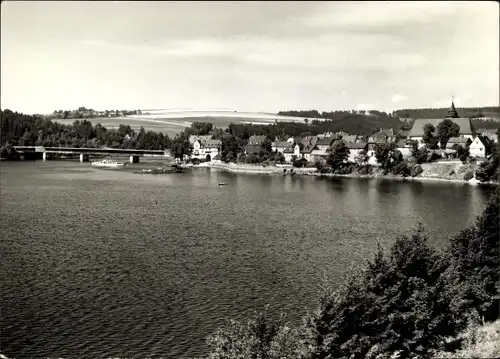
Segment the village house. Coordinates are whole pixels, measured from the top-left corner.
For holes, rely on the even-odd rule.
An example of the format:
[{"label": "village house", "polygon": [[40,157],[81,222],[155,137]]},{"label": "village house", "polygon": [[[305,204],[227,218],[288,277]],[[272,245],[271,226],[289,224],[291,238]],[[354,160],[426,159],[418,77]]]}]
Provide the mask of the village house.
[{"label": "village house", "polygon": [[[299,156],[295,155],[295,145],[293,144],[289,144],[289,146],[283,151],[284,159],[285,157],[285,162],[290,163],[294,162],[293,161],[293,157],[294,155],[298,157]],[[298,150],[298,154],[300,155],[300,147]]]},{"label": "village house", "polygon": [[309,162],[313,162],[313,157],[314,157],[312,153],[316,146],[319,139],[315,136],[307,136],[302,139],[301,144],[302,144],[300,152],[301,157],[306,159]]},{"label": "village house", "polygon": [[219,153],[219,149],[221,145],[221,141],[219,140],[206,139],[204,140],[196,139],[193,144],[193,149],[191,157],[193,159],[203,160],[206,161],[210,161],[216,157]]},{"label": "village house", "polygon": [[452,149],[454,145],[459,145],[463,147],[464,148],[468,147],[471,142],[472,142],[469,138],[457,137],[451,137],[448,141],[445,147],[447,149]]},{"label": "village house", "polygon": [[486,155],[489,154],[490,144],[490,140],[486,137],[477,135],[474,139],[470,144],[469,146],[469,150],[470,156],[484,158],[486,158]]},{"label": "village house", "polygon": [[260,136],[252,135],[254,136],[250,136],[250,137],[247,144],[244,149],[246,155],[253,154],[259,154],[262,149],[262,145],[264,142],[266,138],[266,136]]},{"label": "village house", "polygon": [[349,154],[348,161],[353,162],[355,162],[356,158],[361,152],[369,150],[368,149],[368,143],[366,142],[350,142],[346,143],[346,145],[349,150]]},{"label": "village house", "polygon": [[275,152],[281,153],[283,154],[286,148],[290,147],[290,143],[286,141],[274,141],[276,142],[272,142],[271,147],[272,151]]},{"label": "village house", "polygon": [[370,164],[374,166],[378,164],[378,163],[375,156],[375,144],[373,143],[368,143],[367,148],[367,153],[369,157],[368,165],[369,164]]},{"label": "village house", "polygon": [[316,143],[316,147],[311,151],[312,161],[316,162],[317,161],[326,162],[332,144],[337,137],[335,136],[330,136],[328,137],[318,138],[317,142]]},{"label": "village house", "polygon": [[455,123],[460,127],[459,133],[459,137],[463,138],[467,138],[472,141],[475,134],[474,129],[469,118],[461,118],[458,114],[456,110],[453,101],[446,117],[441,119],[415,119],[413,126],[408,135],[409,139],[418,141],[420,148],[424,145],[423,141],[424,127],[427,124],[431,124],[437,129],[437,125],[446,119],[449,119]]},{"label": "village house", "polygon": [[396,142],[398,137],[398,133],[391,128],[392,129],[381,129],[376,133],[372,135],[368,138],[368,143],[387,143]]},{"label": "village house", "polygon": [[404,158],[410,157],[411,155],[413,144],[414,143],[412,140],[404,139],[400,139],[396,144],[396,150],[400,151]]}]

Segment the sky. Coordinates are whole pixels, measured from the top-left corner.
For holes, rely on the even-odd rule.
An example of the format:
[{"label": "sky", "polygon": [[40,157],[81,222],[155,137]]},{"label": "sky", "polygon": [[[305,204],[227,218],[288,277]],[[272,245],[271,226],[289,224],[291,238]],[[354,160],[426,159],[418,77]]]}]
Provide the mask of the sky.
[{"label": "sky", "polygon": [[399,108],[449,107],[453,95],[457,106],[499,106],[499,2],[424,2],[251,2],[166,2],[2,1],[1,6],[1,108],[30,113],[49,113],[59,109],[75,109],[81,106],[97,109],[182,109],[230,108],[238,111],[271,112],[293,109],[315,109],[322,111],[349,109],[375,109],[389,111]]}]

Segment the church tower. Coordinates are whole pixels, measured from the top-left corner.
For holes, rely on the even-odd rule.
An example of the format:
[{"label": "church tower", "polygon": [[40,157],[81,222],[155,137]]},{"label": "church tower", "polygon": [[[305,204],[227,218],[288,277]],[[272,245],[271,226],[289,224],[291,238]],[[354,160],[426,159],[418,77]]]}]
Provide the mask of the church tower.
[{"label": "church tower", "polygon": [[457,112],[454,103],[454,102],[452,99],[452,103],[449,111],[448,112],[447,116],[444,118],[458,118],[460,117]]}]

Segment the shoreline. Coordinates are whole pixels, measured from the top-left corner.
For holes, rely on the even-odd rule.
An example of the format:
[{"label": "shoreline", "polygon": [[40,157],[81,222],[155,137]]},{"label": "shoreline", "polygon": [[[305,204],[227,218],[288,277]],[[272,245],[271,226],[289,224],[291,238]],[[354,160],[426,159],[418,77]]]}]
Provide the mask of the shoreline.
[{"label": "shoreline", "polygon": [[[500,182],[481,182],[474,178],[468,181],[461,179],[454,179],[438,177],[428,177],[422,176],[412,177],[410,176],[406,177],[391,175],[384,175],[374,174],[368,175],[348,174],[318,173],[316,169],[312,169],[294,168],[294,175],[323,177],[340,178],[379,179],[385,179],[402,181],[434,182],[468,184],[473,186],[480,185],[491,185],[496,186],[500,185]],[[205,162],[188,168],[213,168],[234,173],[241,173],[265,175],[290,175],[288,171],[284,174],[282,168],[271,166],[266,167],[262,166],[233,164],[211,163]]]}]

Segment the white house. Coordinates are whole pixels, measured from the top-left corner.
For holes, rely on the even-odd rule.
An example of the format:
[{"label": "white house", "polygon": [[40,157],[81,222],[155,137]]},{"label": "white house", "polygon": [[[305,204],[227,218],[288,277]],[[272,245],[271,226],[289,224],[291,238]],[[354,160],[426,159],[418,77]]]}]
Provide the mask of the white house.
[{"label": "white house", "polygon": [[200,140],[198,139],[194,141],[193,150],[191,156],[192,159],[196,159],[210,161],[219,154],[219,149],[221,144],[221,140],[214,140],[210,139],[206,140]]},{"label": "white house", "polygon": [[347,148],[349,148],[349,154],[348,161],[351,162],[355,162],[356,157],[364,150],[368,150],[368,143],[364,142],[349,142],[347,143],[346,144]]},{"label": "white house", "polygon": [[273,152],[276,151],[279,153],[284,153],[285,149],[289,147],[290,145],[290,143],[286,141],[275,141],[277,142],[273,142],[272,141],[271,148]]},{"label": "white house", "polygon": [[469,152],[471,156],[485,158],[486,156],[486,143],[484,142],[488,141],[483,137],[482,139],[481,136],[476,136],[472,142],[469,146]]}]

